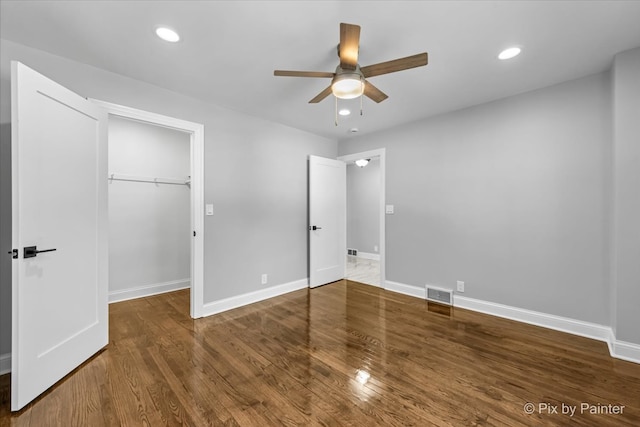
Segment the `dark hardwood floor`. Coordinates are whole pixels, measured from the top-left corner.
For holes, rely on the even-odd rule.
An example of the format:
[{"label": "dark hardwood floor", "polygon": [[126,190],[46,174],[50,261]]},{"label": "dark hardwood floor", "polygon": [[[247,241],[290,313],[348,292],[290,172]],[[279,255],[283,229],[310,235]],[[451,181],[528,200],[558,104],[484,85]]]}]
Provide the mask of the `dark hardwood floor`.
[{"label": "dark hardwood floor", "polygon": [[277,426],[286,425],[419,426],[524,425],[640,426],[640,365],[610,358],[605,343],[459,309],[450,308],[353,282],[343,281],[310,290],[303,290],[199,320],[189,319],[189,291],[182,291],[110,305],[110,345],[16,415],[9,412],[9,375],[0,378],[0,426],[149,426],[180,425]]}]

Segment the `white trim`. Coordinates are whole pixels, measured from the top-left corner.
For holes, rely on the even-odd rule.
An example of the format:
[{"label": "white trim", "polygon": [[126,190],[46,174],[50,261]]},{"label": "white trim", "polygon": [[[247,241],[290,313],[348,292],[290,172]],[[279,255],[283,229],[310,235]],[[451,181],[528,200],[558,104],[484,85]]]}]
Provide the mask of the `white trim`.
[{"label": "white trim", "polygon": [[137,298],[146,297],[183,289],[190,288],[190,279],[185,279],[160,283],[140,286],[109,292],[109,303],[119,302]]},{"label": "white trim", "polygon": [[616,340],[612,332],[611,336],[612,340],[609,346],[610,352],[613,357],[623,360],[640,364],[640,345],[623,341]]},{"label": "white trim", "polygon": [[204,125],[198,124],[193,131],[191,135],[191,193],[192,215],[192,229],[197,235],[192,238],[191,290],[190,307],[190,313],[192,318],[199,318],[203,316],[204,296],[204,217],[205,213],[204,192]]},{"label": "white trim", "polygon": [[[455,307],[466,309],[508,319],[551,329],[605,342],[608,346],[610,354],[612,357],[640,364],[640,345],[617,340],[611,327],[593,323],[534,311],[461,296],[454,293],[453,301]],[[425,288],[390,281],[386,281],[386,290],[418,298],[425,299]]]},{"label": "white trim", "polygon": [[180,131],[190,133],[191,156],[190,160],[191,174],[191,229],[197,234],[192,238],[191,255],[191,281],[190,314],[192,318],[202,318],[204,293],[204,154],[204,125],[154,113],[93,99],[89,99],[94,103],[104,108],[111,114]]},{"label": "white trim", "polygon": [[390,291],[406,295],[422,299],[425,299],[426,293],[426,289],[423,287],[418,287],[404,284],[397,282],[390,281],[386,281],[384,289]]},{"label": "white trim", "polygon": [[542,327],[602,341],[609,342],[611,335],[611,328],[609,327],[597,324],[525,309],[470,298],[457,295],[454,295],[454,306],[474,311]]},{"label": "white trim", "polygon": [[372,260],[376,260],[379,261],[380,259],[380,254],[373,253],[369,253],[363,252],[358,251],[358,253],[356,257],[364,259]]},{"label": "white trim", "polygon": [[0,375],[2,375],[7,374],[11,372],[11,353],[6,353],[1,355],[0,356]]},{"label": "white trim", "polygon": [[304,278],[296,281],[274,286],[260,290],[212,302],[205,304],[203,308],[203,316],[208,316],[236,308],[251,304],[301,289],[308,288],[308,279]]},{"label": "white trim", "polygon": [[372,158],[379,157],[380,167],[380,188],[379,213],[380,217],[379,222],[379,255],[380,281],[381,287],[385,288],[386,278],[386,216],[385,212],[386,198],[386,148],[382,148],[367,151],[339,156],[337,159],[346,162],[354,161],[361,158]]}]

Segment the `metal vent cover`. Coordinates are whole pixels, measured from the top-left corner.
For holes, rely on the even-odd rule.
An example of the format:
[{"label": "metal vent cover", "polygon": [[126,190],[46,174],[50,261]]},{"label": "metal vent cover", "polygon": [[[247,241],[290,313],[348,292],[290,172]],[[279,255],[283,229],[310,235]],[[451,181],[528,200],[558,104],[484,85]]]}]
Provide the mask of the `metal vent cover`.
[{"label": "metal vent cover", "polygon": [[448,305],[452,305],[453,299],[453,291],[448,289],[434,287],[427,285],[426,288],[426,300],[437,302]]}]

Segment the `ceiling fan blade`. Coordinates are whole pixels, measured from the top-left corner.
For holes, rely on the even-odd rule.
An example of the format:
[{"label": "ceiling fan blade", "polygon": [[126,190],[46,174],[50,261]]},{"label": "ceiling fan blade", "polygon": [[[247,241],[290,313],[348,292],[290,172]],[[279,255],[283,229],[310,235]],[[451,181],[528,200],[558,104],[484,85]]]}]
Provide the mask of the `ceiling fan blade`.
[{"label": "ceiling fan blade", "polygon": [[318,103],[324,99],[332,93],[332,90],[330,85],[315,97],[308,102],[311,103]]},{"label": "ceiling fan blade", "polygon": [[364,95],[368,97],[377,103],[381,102],[388,98],[388,96],[373,85],[367,81],[365,83]]},{"label": "ceiling fan blade", "polygon": [[360,26],[351,24],[341,23],[340,26],[340,42],[339,46],[340,66],[342,69],[355,70],[358,60],[359,43],[360,33]]},{"label": "ceiling fan blade", "polygon": [[361,71],[366,78],[395,72],[413,68],[427,65],[428,61],[427,52],[407,57],[363,67],[361,67]]},{"label": "ceiling fan blade", "polygon": [[329,78],[333,78],[335,73],[327,72],[303,71],[296,71],[278,70],[274,70],[274,76],[278,76],[301,77],[310,77]]}]

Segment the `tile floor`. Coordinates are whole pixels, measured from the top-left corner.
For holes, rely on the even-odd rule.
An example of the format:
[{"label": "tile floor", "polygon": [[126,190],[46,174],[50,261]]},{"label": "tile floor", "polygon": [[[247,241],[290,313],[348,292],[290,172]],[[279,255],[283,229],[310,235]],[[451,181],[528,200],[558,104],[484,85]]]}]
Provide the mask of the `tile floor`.
[{"label": "tile floor", "polygon": [[353,281],[376,286],[380,286],[380,270],[379,261],[375,260],[366,259],[354,256],[348,255],[347,258],[346,278]]}]

